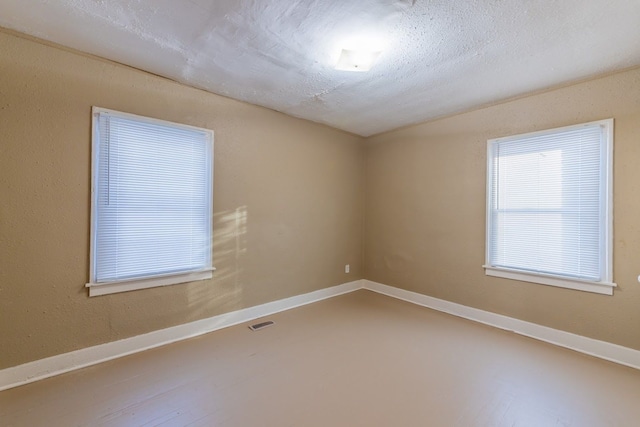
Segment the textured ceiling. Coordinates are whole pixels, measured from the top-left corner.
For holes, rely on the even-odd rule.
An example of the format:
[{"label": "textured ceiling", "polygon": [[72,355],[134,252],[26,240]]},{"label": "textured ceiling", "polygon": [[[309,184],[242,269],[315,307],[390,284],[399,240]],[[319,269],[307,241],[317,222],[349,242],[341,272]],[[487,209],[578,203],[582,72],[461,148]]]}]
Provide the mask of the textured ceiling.
[{"label": "textured ceiling", "polygon": [[[366,136],[484,105],[523,94],[625,68],[640,65],[640,0],[366,0],[359,1],[325,0],[0,0],[0,26],[9,28],[122,63],[213,92]],[[384,49],[371,71],[365,74],[332,69],[343,44],[354,38],[373,40]]]}]

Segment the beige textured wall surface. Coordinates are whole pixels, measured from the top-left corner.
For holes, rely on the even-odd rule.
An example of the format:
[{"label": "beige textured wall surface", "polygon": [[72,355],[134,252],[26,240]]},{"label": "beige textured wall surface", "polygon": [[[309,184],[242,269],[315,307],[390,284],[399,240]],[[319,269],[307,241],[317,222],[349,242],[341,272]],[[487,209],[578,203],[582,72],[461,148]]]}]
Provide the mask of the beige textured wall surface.
[{"label": "beige textured wall surface", "polygon": [[[147,73],[39,43],[0,31],[0,369],[69,351],[116,340],[335,285],[362,278],[362,236],[364,161],[362,139],[330,128],[187,87]],[[90,230],[91,105],[213,129],[215,134],[214,211],[214,264],[217,268],[212,280],[90,298],[84,286],[88,279]],[[351,274],[343,273],[346,263],[351,264]]]},{"label": "beige textured wall surface", "polygon": [[[640,69],[636,69],[392,132],[369,139],[366,155],[365,277],[371,280],[470,306],[640,350],[640,285],[637,280],[640,267]],[[618,286],[613,297],[485,276],[483,268],[485,249],[486,140],[493,138],[597,120],[615,118],[614,149],[614,279]]]}]

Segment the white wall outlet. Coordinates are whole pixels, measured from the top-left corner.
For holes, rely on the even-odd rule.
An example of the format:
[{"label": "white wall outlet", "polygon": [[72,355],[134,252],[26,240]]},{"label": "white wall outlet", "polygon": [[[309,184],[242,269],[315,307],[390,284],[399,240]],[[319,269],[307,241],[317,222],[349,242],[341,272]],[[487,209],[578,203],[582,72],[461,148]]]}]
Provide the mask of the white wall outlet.
[{"label": "white wall outlet", "polygon": [[347,264],[345,266],[345,273],[349,273],[350,271],[350,266],[351,265]]}]

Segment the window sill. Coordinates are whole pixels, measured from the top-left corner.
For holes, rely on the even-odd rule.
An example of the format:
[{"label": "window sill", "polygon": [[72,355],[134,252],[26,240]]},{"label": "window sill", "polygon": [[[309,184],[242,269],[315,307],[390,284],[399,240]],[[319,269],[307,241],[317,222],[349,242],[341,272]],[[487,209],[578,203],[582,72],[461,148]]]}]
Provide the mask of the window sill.
[{"label": "window sill", "polygon": [[98,283],[88,283],[85,285],[89,290],[90,297],[110,294],[163,286],[209,279],[213,277],[213,272],[215,268],[209,270],[166,276],[160,276],[148,278],[125,281]]},{"label": "window sill", "polygon": [[552,286],[565,288],[589,292],[607,295],[613,295],[613,290],[617,285],[611,282],[595,282],[575,279],[571,279],[555,276],[525,272],[521,271],[483,265],[486,275],[491,276]]}]

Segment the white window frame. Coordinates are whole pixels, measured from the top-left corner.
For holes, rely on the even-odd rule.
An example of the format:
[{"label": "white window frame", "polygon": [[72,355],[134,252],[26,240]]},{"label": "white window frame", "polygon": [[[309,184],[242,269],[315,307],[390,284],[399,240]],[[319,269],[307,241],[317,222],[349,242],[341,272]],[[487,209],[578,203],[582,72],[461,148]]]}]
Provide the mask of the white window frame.
[{"label": "white window frame", "polygon": [[89,290],[90,297],[149,288],[203,280],[212,278],[214,269],[212,262],[212,243],[213,231],[211,223],[208,230],[210,244],[209,249],[209,265],[205,269],[174,274],[158,274],[133,279],[104,282],[97,282],[96,278],[97,212],[98,194],[99,152],[99,120],[100,114],[104,113],[119,117],[131,119],[141,122],[174,127],[174,128],[195,130],[207,133],[210,146],[210,175],[208,184],[210,196],[208,206],[209,212],[208,217],[213,219],[213,170],[214,156],[213,151],[214,135],[212,130],[126,113],[93,106],[92,111],[92,170],[91,193],[91,231],[90,254],[90,281],[85,285]]},{"label": "white window frame", "polygon": [[[613,138],[614,122],[612,118],[592,122],[494,139],[487,140],[487,169],[486,196],[487,202],[486,211],[485,262],[483,266],[486,275],[491,276],[596,293],[600,294],[611,295],[616,285],[613,281]],[[601,260],[603,273],[601,281],[593,281],[577,279],[559,275],[545,274],[501,267],[491,265],[490,254],[490,238],[492,234],[492,211],[491,200],[493,165],[493,148],[496,143],[552,134],[595,125],[601,126],[603,130],[603,144],[605,144],[601,160],[601,178],[605,181],[601,191],[606,192],[601,196],[603,201],[600,212],[604,235],[601,238]]]}]

